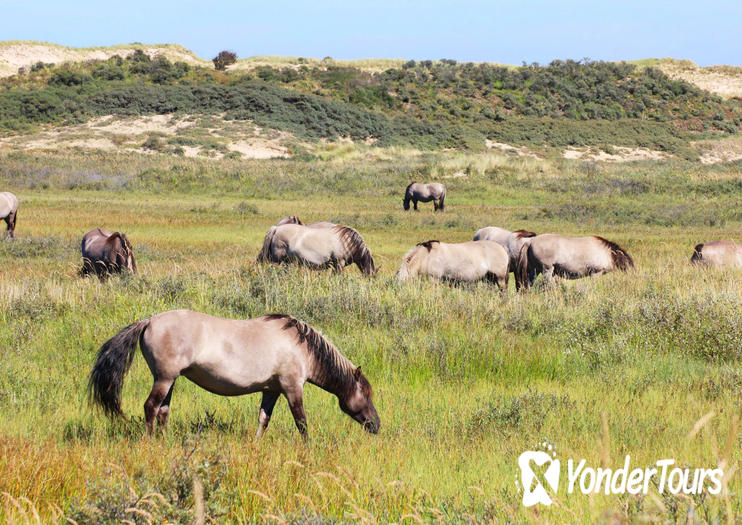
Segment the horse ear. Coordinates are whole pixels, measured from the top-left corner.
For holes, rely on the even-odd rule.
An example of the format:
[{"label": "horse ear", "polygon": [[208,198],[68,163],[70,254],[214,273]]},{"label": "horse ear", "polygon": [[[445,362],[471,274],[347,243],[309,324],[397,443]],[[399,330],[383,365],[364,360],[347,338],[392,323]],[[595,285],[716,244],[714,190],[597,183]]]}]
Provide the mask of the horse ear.
[{"label": "horse ear", "polygon": [[361,367],[359,366],[355,369],[354,374],[354,376],[356,380],[359,380],[362,374]]}]

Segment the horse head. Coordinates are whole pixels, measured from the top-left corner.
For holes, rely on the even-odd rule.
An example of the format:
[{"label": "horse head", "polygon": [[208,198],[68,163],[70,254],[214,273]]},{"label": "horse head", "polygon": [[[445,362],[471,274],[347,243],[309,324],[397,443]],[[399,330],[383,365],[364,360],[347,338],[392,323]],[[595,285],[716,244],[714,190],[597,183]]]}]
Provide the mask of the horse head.
[{"label": "horse head", "polygon": [[341,410],[359,423],[363,425],[365,430],[374,434],[378,433],[381,425],[380,419],[373,403],[373,393],[371,385],[363,374],[359,366],[353,371],[353,376],[355,380],[350,390],[343,396],[339,397],[339,405]]}]

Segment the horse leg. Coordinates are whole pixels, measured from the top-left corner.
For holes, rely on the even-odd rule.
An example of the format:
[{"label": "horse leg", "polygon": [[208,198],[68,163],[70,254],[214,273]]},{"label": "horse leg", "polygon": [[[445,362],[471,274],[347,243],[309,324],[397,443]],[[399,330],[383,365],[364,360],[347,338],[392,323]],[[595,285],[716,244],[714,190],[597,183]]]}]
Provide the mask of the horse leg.
[{"label": "horse leg", "polygon": [[507,295],[509,274],[506,270],[506,273],[502,276],[498,276],[497,279],[497,283],[499,288],[503,295]]},{"label": "horse leg", "polygon": [[255,440],[258,441],[267,428],[275,405],[281,393],[273,392],[263,392],[259,415],[258,427]]},{"label": "horse leg", "polygon": [[551,266],[544,266],[543,270],[542,274],[543,272],[544,279],[548,286],[552,286],[555,282],[555,280],[554,267],[550,265]]},{"label": "horse leg", "polygon": [[303,389],[297,385],[297,386],[284,391],[284,395],[286,396],[298,430],[302,437],[305,439],[307,438],[307,424],[306,417],[303,406]]},{"label": "horse leg", "polygon": [[6,223],[8,233],[10,236],[10,238],[12,238],[11,229],[10,214],[3,219]]},{"label": "horse leg", "polygon": [[169,407],[172,394],[174,386],[174,380],[157,413],[157,419],[160,430],[163,430],[167,427],[169,415]]},{"label": "horse leg", "polygon": [[507,272],[504,276],[499,276],[492,272],[491,272],[486,275],[486,279],[487,279],[489,283],[497,285],[500,291],[505,295],[507,291],[508,276]]},{"label": "horse leg", "polygon": [[151,392],[144,405],[145,421],[147,434],[151,436],[154,432],[154,425],[155,419],[163,402],[168,395],[174,382],[174,379],[155,379]]},{"label": "horse leg", "polygon": [[17,211],[16,212],[12,212],[6,219],[7,225],[7,231],[8,229],[10,239],[14,239],[15,238],[14,233],[16,223]]},{"label": "horse leg", "polygon": [[433,202],[434,207],[434,211],[438,211],[439,210],[439,206],[438,201],[434,199]]},{"label": "horse leg", "polygon": [[418,201],[415,199],[413,199],[413,204],[415,212],[416,211],[418,211]]}]

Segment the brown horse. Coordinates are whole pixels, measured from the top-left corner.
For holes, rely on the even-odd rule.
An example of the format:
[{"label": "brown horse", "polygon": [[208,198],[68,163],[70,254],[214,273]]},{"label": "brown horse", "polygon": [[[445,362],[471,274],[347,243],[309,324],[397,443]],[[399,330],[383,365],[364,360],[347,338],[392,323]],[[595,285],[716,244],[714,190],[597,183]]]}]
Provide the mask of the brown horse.
[{"label": "brown horse", "polygon": [[699,266],[714,267],[720,268],[725,267],[742,267],[742,245],[728,240],[718,240],[703,243],[696,245],[691,260],[692,263]]},{"label": "brown horse", "polygon": [[406,254],[396,276],[398,280],[402,281],[422,275],[426,275],[433,278],[458,282],[472,282],[486,279],[490,282],[497,284],[501,291],[507,292],[509,258],[507,252],[501,245],[490,241],[473,241],[461,243],[444,243],[434,240],[418,244]]},{"label": "brown horse", "polygon": [[[534,232],[523,230],[510,231],[502,228],[490,226],[482,228],[475,233],[473,240],[478,241],[486,240],[498,243],[508,251],[510,264],[510,271],[514,272],[517,265],[517,260],[522,246],[527,243],[529,238],[537,236]],[[516,290],[520,289],[520,282],[516,278]]]},{"label": "brown horse", "polygon": [[129,270],[136,273],[138,269],[131,244],[127,237],[121,232],[112,232],[99,228],[95,228],[84,235],[81,244],[81,249],[83,261],[83,266],[80,273],[84,276],[94,273],[103,281],[109,274]]},{"label": "brown horse", "polygon": [[409,210],[411,201],[413,202],[414,210],[418,210],[417,202],[429,202],[432,200],[434,204],[434,211],[444,211],[446,193],[446,189],[444,185],[440,183],[429,183],[425,184],[413,182],[406,187],[403,203],[404,210]]},{"label": "brown horse", "polygon": [[516,283],[527,288],[532,285],[537,275],[542,273],[551,279],[554,275],[571,279],[592,275],[597,275],[616,270],[624,271],[635,266],[633,261],[627,252],[615,243],[599,236],[579,237],[569,237],[553,234],[542,234],[530,238],[522,245],[515,272]]},{"label": "brown horse", "polygon": [[16,224],[17,213],[19,205],[18,199],[15,195],[9,192],[0,192],[0,218],[6,222],[9,239],[14,239],[15,237],[14,233]]},{"label": "brown horse", "polygon": [[297,427],[302,435],[306,436],[307,426],[303,403],[303,389],[306,382],[316,385],[338,397],[341,410],[361,424],[371,433],[378,433],[380,421],[372,400],[373,394],[371,386],[359,367],[355,367],[337,348],[312,327],[288,315],[274,314],[247,320],[224,319],[186,310],[174,310],[128,325],[101,346],[89,380],[89,391],[93,400],[110,416],[121,414],[121,394],[124,377],[132,362],[138,343],[154,378],[152,390],[144,405],[147,433],[153,433],[156,417],[161,427],[166,426],[174,383],[181,374],[209,392],[224,396],[233,396],[263,392],[256,439],[260,437],[267,427],[278,397],[283,394],[287,399]]},{"label": "brown horse", "polygon": [[257,262],[295,262],[316,269],[332,268],[337,272],[341,272],[345,266],[355,263],[364,275],[374,275],[377,271],[373,259],[360,234],[355,230],[346,226],[336,225],[329,227],[313,227],[296,224],[284,224],[271,227],[264,240],[264,244],[257,258]]},{"label": "brown horse", "polygon": [[[280,226],[286,224],[291,224],[306,225],[296,216],[289,216],[283,218],[276,223],[276,226]],[[312,228],[327,228],[332,227],[337,225],[331,222],[323,221],[311,223],[305,226]]]}]

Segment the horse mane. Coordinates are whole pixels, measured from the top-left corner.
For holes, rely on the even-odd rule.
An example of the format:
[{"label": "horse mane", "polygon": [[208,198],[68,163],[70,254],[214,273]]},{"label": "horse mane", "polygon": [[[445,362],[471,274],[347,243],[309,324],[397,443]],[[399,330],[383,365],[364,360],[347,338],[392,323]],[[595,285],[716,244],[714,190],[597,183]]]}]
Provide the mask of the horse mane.
[{"label": "horse mane", "polygon": [[429,253],[432,249],[433,244],[441,242],[437,240],[427,240],[429,241],[422,242],[417,244],[417,246],[421,246],[426,248]]},{"label": "horse mane", "polygon": [[409,191],[411,186],[417,182],[413,181],[406,187],[405,191],[405,195],[407,195]]},{"label": "horse mane", "polygon": [[266,320],[284,320],[283,330],[295,330],[300,344],[304,344],[318,365],[317,376],[318,386],[329,388],[332,392],[344,397],[352,394],[359,381],[364,395],[370,398],[373,396],[371,385],[362,373],[356,378],[356,367],[328,340],[318,331],[306,323],[286,314],[270,314],[265,316]]},{"label": "horse mane", "polygon": [[521,229],[517,230],[512,233],[517,237],[515,238],[528,238],[535,237],[537,234],[533,232]]},{"label": "horse mane", "polygon": [[339,236],[342,243],[352,256],[353,260],[364,273],[373,274],[376,269],[372,256],[361,236],[355,229],[346,226],[338,225],[331,227]]},{"label": "horse mane", "polygon": [[625,250],[615,243],[599,236],[594,237],[599,240],[610,250],[614,266],[620,270],[626,270],[635,266],[632,258]]}]

